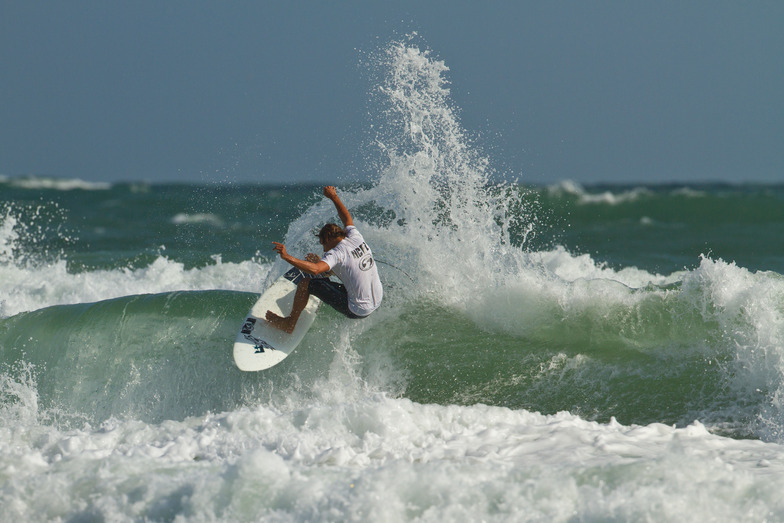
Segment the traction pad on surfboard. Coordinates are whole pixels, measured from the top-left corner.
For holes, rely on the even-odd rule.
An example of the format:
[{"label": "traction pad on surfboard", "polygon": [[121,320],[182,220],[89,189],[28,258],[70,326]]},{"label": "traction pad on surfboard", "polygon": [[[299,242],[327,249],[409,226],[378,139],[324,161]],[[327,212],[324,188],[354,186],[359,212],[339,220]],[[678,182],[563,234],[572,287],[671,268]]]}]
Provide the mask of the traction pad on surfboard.
[{"label": "traction pad on surfboard", "polygon": [[328,276],[322,275],[307,275],[301,270],[295,267],[293,267],[284,274],[285,278],[293,283],[293,284],[298,285],[301,280],[307,278],[313,278],[311,279],[320,278],[328,278]]},{"label": "traction pad on surfboard", "polygon": [[276,349],[274,347],[262,339],[252,336],[252,332],[256,322],[256,318],[248,317],[241,329],[241,334],[244,334],[245,339],[253,343],[254,345],[255,354],[264,353],[265,349],[274,350]]}]

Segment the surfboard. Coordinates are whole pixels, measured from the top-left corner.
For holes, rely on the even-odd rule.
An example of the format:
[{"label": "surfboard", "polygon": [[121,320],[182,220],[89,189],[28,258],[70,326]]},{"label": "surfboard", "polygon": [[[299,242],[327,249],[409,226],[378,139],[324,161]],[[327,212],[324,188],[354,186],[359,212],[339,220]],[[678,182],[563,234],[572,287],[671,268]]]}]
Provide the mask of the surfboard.
[{"label": "surfboard", "polygon": [[287,333],[272,326],[264,319],[268,310],[282,316],[288,316],[292,307],[297,285],[306,275],[298,268],[292,268],[273,283],[260,297],[248,313],[236,337],[233,349],[234,362],[241,371],[258,371],[270,368],[284,360],[300,343],[315,319],[320,302],[315,296],[311,296],[292,333]]}]

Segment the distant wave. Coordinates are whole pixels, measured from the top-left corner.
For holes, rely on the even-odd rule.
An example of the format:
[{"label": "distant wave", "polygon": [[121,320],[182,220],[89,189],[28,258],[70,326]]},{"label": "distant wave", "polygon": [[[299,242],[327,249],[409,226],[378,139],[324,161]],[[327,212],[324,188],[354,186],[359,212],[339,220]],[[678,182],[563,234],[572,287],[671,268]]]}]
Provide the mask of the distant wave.
[{"label": "distant wave", "polygon": [[[546,191],[551,195],[556,196],[565,194],[575,196],[579,204],[600,204],[615,205],[637,201],[644,197],[650,197],[658,192],[653,186],[642,186],[632,187],[622,191],[602,190],[592,191],[574,180],[564,180],[558,183],[547,186]],[[677,186],[666,192],[673,196],[678,196],[690,198],[699,198],[707,195],[706,191],[694,189],[686,186]]]},{"label": "distant wave", "polygon": [[11,178],[4,176],[0,176],[0,183],[6,184],[12,187],[16,188],[36,190],[58,190],[62,191],[79,190],[107,190],[111,188],[113,184],[106,182],[90,182],[75,178],[60,178],[50,177],[28,176],[16,178]]},{"label": "distant wave", "polygon": [[601,203],[613,205],[637,200],[641,196],[651,194],[650,190],[643,187],[639,187],[619,193],[614,193],[610,191],[604,191],[597,193],[592,193],[588,191],[581,185],[574,181],[566,180],[548,187],[548,191],[552,194],[559,194],[564,193],[574,195],[578,197],[578,202],[582,204],[594,204]]},{"label": "distant wave", "polygon": [[193,214],[183,213],[179,213],[170,220],[174,225],[193,224],[207,224],[219,227],[223,226],[224,222],[219,217],[214,214],[208,213],[199,213]]}]

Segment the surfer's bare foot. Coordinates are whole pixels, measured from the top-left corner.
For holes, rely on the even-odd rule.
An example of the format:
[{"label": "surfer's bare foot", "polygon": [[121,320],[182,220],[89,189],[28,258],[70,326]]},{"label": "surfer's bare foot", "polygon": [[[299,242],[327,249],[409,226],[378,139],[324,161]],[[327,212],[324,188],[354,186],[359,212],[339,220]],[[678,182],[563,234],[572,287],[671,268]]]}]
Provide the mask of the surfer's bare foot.
[{"label": "surfer's bare foot", "polygon": [[272,326],[290,334],[293,332],[295,325],[290,318],[286,317],[282,317],[276,314],[271,311],[267,311],[266,316],[266,321]]}]

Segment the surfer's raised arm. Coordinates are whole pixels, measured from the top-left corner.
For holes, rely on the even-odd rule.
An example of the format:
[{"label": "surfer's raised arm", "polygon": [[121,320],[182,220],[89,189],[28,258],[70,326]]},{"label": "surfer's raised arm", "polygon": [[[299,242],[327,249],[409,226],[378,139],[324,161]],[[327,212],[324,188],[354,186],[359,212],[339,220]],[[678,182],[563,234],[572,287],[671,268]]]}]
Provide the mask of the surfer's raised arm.
[{"label": "surfer's raised arm", "polygon": [[335,186],[326,186],[323,191],[324,196],[331,200],[335,206],[339,216],[345,227],[352,226],[353,222],[351,215],[346,207],[339,198]]}]

